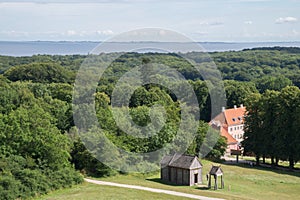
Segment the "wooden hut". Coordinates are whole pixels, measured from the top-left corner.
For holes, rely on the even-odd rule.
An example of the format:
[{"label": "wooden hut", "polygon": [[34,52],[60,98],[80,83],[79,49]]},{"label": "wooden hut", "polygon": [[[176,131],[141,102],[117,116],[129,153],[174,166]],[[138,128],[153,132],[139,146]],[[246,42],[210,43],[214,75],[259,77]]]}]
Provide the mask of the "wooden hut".
[{"label": "wooden hut", "polygon": [[215,181],[214,188],[214,190],[217,190],[218,188],[218,177],[222,178],[221,179],[221,189],[225,188],[224,187],[223,173],[223,169],[222,171],[221,166],[212,166],[211,170],[210,171],[208,175],[207,173],[207,178],[209,179],[208,182],[208,188],[211,188],[211,176],[213,176]]},{"label": "wooden hut", "polygon": [[161,178],[163,181],[179,185],[187,185],[191,186],[197,184],[201,184],[202,182],[202,165],[196,156],[174,154],[173,156],[165,156],[160,163],[161,165]]}]

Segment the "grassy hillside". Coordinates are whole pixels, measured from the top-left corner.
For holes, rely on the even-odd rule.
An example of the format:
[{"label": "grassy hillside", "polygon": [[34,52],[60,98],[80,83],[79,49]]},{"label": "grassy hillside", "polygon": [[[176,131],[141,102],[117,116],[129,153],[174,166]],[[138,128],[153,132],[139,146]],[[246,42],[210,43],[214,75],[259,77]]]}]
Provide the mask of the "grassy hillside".
[{"label": "grassy hillside", "polygon": [[[212,197],[216,197],[228,199],[270,199],[274,200],[279,199],[299,199],[300,195],[300,173],[285,172],[281,171],[262,168],[255,168],[244,165],[228,165],[222,164],[225,178],[225,189],[215,191],[206,189],[207,182],[205,177],[203,181],[204,185],[199,187],[195,186],[192,187],[168,185],[160,182],[159,173],[156,173],[144,175],[138,174],[120,175],[106,178],[100,178],[100,180],[109,181],[120,183],[145,186],[155,188],[166,189]],[[56,192],[42,198],[43,200],[60,199],[126,199],[183,199],[179,197],[175,197],[147,192],[121,188],[94,185],[85,183],[85,184],[69,189]],[[209,170],[212,163],[208,161],[202,161],[204,166],[203,171],[203,178]]]},{"label": "grassy hillside", "polygon": [[154,193],[150,192],[131,189],[113,187],[109,186],[102,186],[88,183],[84,183],[84,184],[68,189],[56,191],[46,196],[36,199],[39,200],[93,200],[97,199],[114,200],[141,200],[139,199],[147,200],[151,200],[155,199],[160,200],[188,200],[188,198],[179,197],[163,194]]},{"label": "grassy hillside", "polygon": [[286,172],[262,168],[255,168],[245,165],[229,165],[221,164],[224,172],[225,184],[225,189],[215,191],[206,189],[207,182],[205,176],[205,175],[209,170],[212,164],[216,164],[208,161],[202,161],[204,166],[203,171],[203,187],[198,187],[174,186],[161,183],[159,177],[159,173],[148,175],[122,175],[105,178],[101,178],[101,180],[116,182],[120,183],[133,184],[157,188],[174,190],[182,192],[191,193],[200,195],[230,199],[268,199],[272,198],[273,200],[278,199],[299,199],[300,195],[300,173]]}]

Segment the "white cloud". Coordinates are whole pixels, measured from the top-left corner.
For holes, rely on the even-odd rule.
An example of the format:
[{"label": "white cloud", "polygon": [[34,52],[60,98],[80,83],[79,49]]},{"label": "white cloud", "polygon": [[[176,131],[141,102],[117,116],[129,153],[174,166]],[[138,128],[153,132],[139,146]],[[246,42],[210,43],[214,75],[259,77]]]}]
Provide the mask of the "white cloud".
[{"label": "white cloud", "polygon": [[244,23],[248,25],[250,25],[254,23],[251,21],[245,21]]},{"label": "white cloud", "polygon": [[194,34],[204,36],[204,35],[208,35],[210,33],[206,31],[197,31],[192,34]]},{"label": "white cloud", "polygon": [[280,35],[280,37],[284,38],[289,37],[299,37],[300,36],[300,32],[296,30],[292,30],[290,31],[289,31],[285,33]]},{"label": "white cloud", "polygon": [[199,25],[204,26],[217,26],[224,25],[224,22],[220,21],[201,21],[200,20]]},{"label": "white cloud", "polygon": [[105,30],[89,31],[82,31],[68,30],[68,31],[61,33],[61,35],[70,36],[77,36],[81,37],[88,36],[98,36],[96,35],[105,36],[109,36],[114,35],[114,32],[111,30]]},{"label": "white cloud", "polygon": [[294,17],[279,17],[281,18],[276,19],[275,23],[279,24],[288,23],[294,23],[298,21],[298,19]]},{"label": "white cloud", "polygon": [[24,31],[19,31],[12,30],[8,31],[0,31],[0,35],[8,35],[14,37],[22,37],[22,36],[24,37],[29,35],[29,33]]},{"label": "white cloud", "polygon": [[114,35],[114,32],[111,30],[99,30],[95,32],[99,35],[106,35],[107,36]]},{"label": "white cloud", "polygon": [[41,38],[39,37],[45,38],[43,37],[50,38],[58,38],[62,37],[73,38],[97,38],[102,37],[107,38],[105,37],[111,36],[115,34],[112,30],[108,30],[88,31],[69,30],[61,32],[57,31],[53,31],[31,32],[22,31],[10,30],[1,30],[0,33],[0,37],[22,38],[26,38],[30,37],[35,38]]},{"label": "white cloud", "polygon": [[77,35],[77,32],[73,30],[68,30],[66,33],[67,36],[72,36]]}]

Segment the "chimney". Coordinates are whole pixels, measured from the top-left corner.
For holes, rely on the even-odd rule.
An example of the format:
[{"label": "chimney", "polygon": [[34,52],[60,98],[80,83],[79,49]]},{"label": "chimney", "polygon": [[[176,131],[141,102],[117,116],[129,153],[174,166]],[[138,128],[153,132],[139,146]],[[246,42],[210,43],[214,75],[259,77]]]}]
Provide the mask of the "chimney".
[{"label": "chimney", "polygon": [[244,107],[243,104],[240,104],[240,107],[243,108]]},{"label": "chimney", "polygon": [[222,107],[222,112],[225,112],[225,107]]},{"label": "chimney", "polygon": [[237,107],[238,106],[234,105],[234,109],[237,109]]}]

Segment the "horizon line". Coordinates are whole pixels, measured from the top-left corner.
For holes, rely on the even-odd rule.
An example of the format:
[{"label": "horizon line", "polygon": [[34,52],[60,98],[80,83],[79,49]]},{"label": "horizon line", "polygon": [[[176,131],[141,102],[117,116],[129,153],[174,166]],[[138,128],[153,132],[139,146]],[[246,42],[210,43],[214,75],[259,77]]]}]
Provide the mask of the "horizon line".
[{"label": "horizon line", "polygon": [[84,40],[0,40],[0,42],[81,42],[100,43],[104,42],[107,43],[300,43],[300,39],[299,41],[195,41],[187,42],[169,41],[127,41],[108,41]]}]

